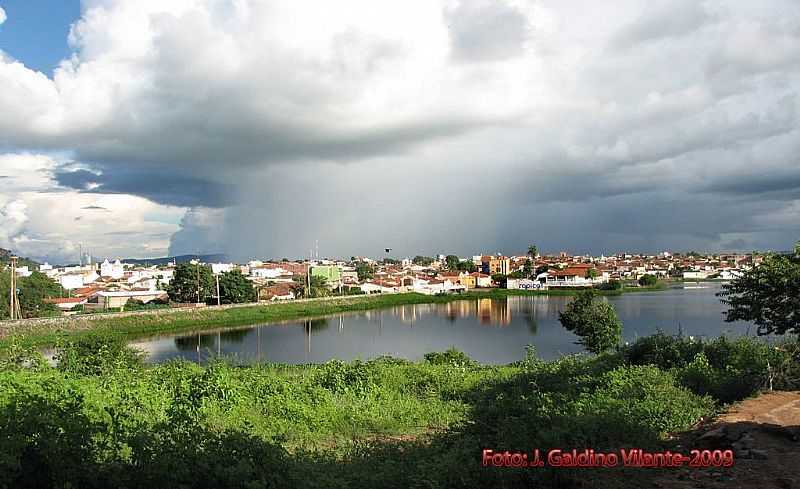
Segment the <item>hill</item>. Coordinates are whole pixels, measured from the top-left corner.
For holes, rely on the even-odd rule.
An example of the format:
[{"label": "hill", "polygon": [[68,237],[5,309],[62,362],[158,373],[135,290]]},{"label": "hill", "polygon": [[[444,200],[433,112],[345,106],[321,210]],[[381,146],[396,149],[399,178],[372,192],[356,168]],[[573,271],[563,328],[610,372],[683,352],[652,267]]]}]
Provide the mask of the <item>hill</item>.
[{"label": "hill", "polygon": [[223,254],[217,254],[195,255],[191,254],[158,258],[151,258],[137,259],[127,258],[121,261],[124,263],[139,265],[164,265],[174,261],[177,263],[186,263],[198,258],[201,262],[208,263],[226,262],[228,259],[227,255]]},{"label": "hill", "polygon": [[[17,261],[18,267],[22,267],[27,266],[32,270],[38,270],[40,264],[39,263],[29,259],[20,257]],[[11,250],[0,248],[0,264],[6,265],[10,262],[10,258],[13,254]]]}]

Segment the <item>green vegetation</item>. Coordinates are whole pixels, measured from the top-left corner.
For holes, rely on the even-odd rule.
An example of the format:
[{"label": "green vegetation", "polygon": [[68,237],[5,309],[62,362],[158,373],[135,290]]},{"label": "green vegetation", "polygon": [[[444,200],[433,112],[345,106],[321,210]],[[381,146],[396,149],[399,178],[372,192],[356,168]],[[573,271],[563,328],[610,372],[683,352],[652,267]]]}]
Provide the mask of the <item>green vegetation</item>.
[{"label": "green vegetation", "polygon": [[645,287],[652,287],[658,284],[658,279],[655,275],[645,274],[638,279],[638,285]]},{"label": "green vegetation", "polygon": [[701,341],[657,335],[600,356],[570,356],[551,362],[540,361],[531,350],[527,358],[510,366],[483,366],[454,350],[426,355],[423,363],[387,358],[347,363],[334,360],[320,365],[291,366],[274,364],[237,367],[218,360],[205,367],[175,361],[155,367],[144,367],[140,356],[109,337],[89,337],[63,345],[53,368],[36,353],[13,344],[0,363],[0,487],[420,487],[570,487],[578,478],[590,483],[589,471],[490,469],[480,465],[481,449],[528,450],[533,447],[664,448],[668,433],[688,429],[700,418],[715,413],[723,403],[750,395],[772,378],[777,387],[796,388],[796,373],[789,368],[774,376],[774,366],[793,365],[788,345],[777,350],[753,339]]},{"label": "green vegetation", "polygon": [[253,302],[256,298],[256,292],[251,281],[246,278],[239,270],[232,270],[232,271],[221,273],[219,277],[219,293],[221,302],[225,304]]},{"label": "green vegetation", "polygon": [[424,266],[430,266],[434,261],[433,257],[429,257],[418,255],[412,259],[412,263],[415,265]]},{"label": "green vegetation", "polygon": [[587,351],[598,354],[618,346],[621,340],[622,325],[612,305],[606,302],[597,300],[595,291],[590,289],[582,292],[571,302],[567,306],[565,310],[559,313],[559,319],[564,328],[580,337],[578,343],[585,347]]},{"label": "green vegetation", "polygon": [[[18,298],[23,318],[47,317],[60,315],[60,310],[54,305],[43,302],[45,299],[62,297],[66,295],[62,287],[41,272],[34,272],[28,277],[17,277]],[[0,318],[5,319],[9,318],[10,274],[9,267],[0,268]]]},{"label": "green vegetation", "polygon": [[456,266],[456,270],[463,271],[468,273],[472,273],[477,271],[477,266],[472,260],[468,259],[463,261],[459,261]]},{"label": "green vegetation", "polygon": [[177,264],[168,292],[170,298],[173,302],[184,303],[189,303],[210,302],[215,294],[215,282],[212,271],[210,266],[190,263]]},{"label": "green vegetation", "polygon": [[454,255],[447,255],[445,258],[445,262],[447,269],[452,270],[457,270],[460,262],[460,258],[458,256]]},{"label": "green vegetation", "polygon": [[358,276],[359,281],[363,281],[365,280],[374,278],[374,269],[369,263],[363,262],[358,262],[355,268]]},{"label": "green vegetation", "polygon": [[792,255],[767,254],[762,264],[747,271],[740,277],[728,284],[723,284],[723,290],[718,294],[729,308],[726,314],[726,321],[753,321],[758,327],[758,335],[773,334],[800,333],[800,242],[798,242]]}]

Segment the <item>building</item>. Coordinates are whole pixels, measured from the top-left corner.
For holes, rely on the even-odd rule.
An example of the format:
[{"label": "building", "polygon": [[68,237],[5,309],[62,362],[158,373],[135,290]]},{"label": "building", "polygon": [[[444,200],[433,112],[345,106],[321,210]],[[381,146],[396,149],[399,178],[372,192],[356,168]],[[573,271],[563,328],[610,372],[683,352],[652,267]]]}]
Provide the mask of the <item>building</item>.
[{"label": "building", "polygon": [[539,282],[527,279],[515,279],[509,278],[506,282],[506,289],[523,290],[543,290],[547,289],[547,285]]},{"label": "building", "polygon": [[508,257],[502,256],[482,256],[481,269],[484,274],[490,275],[499,274],[508,275],[511,271],[511,261]]},{"label": "building", "polygon": [[88,300],[86,298],[76,297],[70,298],[58,298],[44,299],[42,302],[55,305],[62,311],[69,311],[79,305],[85,304]]},{"label": "building", "polygon": [[293,288],[291,284],[283,283],[280,283],[264,287],[263,287],[258,290],[259,300],[277,301],[286,300],[291,300],[295,299],[295,296]]},{"label": "building", "polygon": [[167,292],[158,290],[154,291],[102,291],[98,292],[89,298],[85,305],[86,308],[99,309],[109,309],[122,308],[127,304],[129,300],[135,300],[146,303],[159,299],[168,299]]},{"label": "building", "polygon": [[341,282],[341,272],[338,266],[332,265],[316,265],[311,267],[310,271],[311,277],[320,277],[325,279],[327,284],[331,288],[335,288],[339,286]]},{"label": "building", "polygon": [[104,277],[108,277],[116,280],[121,279],[124,275],[124,267],[118,259],[112,264],[106,258],[100,267],[100,276]]}]

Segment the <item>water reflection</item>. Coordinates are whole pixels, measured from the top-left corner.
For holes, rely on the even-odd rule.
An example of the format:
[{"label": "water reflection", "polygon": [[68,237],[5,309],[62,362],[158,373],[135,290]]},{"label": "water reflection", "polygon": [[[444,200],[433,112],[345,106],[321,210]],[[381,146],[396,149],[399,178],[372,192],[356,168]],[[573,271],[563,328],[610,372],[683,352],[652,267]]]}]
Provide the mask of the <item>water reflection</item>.
[{"label": "water reflection", "polygon": [[[134,344],[149,353],[149,362],[159,362],[178,357],[203,363],[215,355],[233,355],[243,362],[271,362],[292,363],[323,362],[333,358],[348,360],[373,358],[382,355],[419,359],[426,353],[456,347],[481,362],[499,364],[512,362],[524,357],[526,344],[534,344],[540,357],[551,358],[581,350],[573,335],[563,329],[558,321],[558,315],[571,298],[537,296],[533,297],[512,297],[500,300],[483,299],[437,304],[407,305],[378,310],[336,315],[323,318],[155,338]],[[652,294],[628,294],[608,299],[615,307],[624,325],[624,337],[629,340],[661,330],[674,334],[680,328],[684,334],[698,336],[736,335],[746,331],[746,325],[723,323],[722,316],[723,307],[714,295],[716,287],[694,290],[676,289]]]}]

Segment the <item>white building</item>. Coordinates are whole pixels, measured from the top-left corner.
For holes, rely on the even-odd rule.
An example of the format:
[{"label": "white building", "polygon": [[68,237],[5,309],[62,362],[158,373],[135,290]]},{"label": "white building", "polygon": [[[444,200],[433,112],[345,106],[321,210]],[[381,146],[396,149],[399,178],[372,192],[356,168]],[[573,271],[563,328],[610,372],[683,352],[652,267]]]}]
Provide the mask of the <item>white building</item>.
[{"label": "white building", "polygon": [[82,288],[84,285],[84,278],[82,274],[78,273],[71,273],[59,276],[59,282],[62,287],[67,290]]},{"label": "white building", "polygon": [[211,264],[212,272],[215,275],[232,271],[234,269],[234,265],[230,263],[217,263],[215,264]]},{"label": "white building", "polygon": [[124,275],[124,267],[118,259],[112,264],[107,259],[101,264],[100,271],[100,275],[104,277],[109,277],[116,280],[121,279]]},{"label": "white building", "polygon": [[29,277],[32,273],[32,271],[30,271],[28,266],[22,266],[24,267],[20,267],[16,268],[16,275],[20,277]]}]

